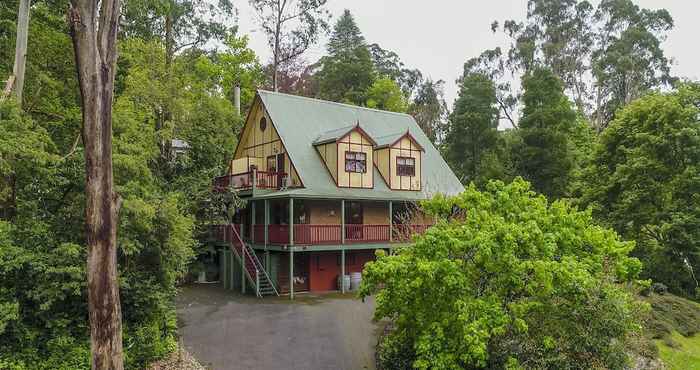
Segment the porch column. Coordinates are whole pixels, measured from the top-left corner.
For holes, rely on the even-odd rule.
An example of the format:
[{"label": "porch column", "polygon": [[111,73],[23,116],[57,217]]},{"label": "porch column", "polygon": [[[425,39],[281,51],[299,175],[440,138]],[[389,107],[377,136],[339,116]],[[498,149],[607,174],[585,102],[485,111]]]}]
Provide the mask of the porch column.
[{"label": "porch column", "polygon": [[389,241],[392,242],[393,242],[393,202],[391,201],[389,201],[389,215],[390,235]]},{"label": "porch column", "polygon": [[235,289],[234,286],[234,272],[235,258],[232,251],[228,249],[227,258],[228,269],[227,274],[227,279],[229,279],[229,289],[233,291]]},{"label": "porch column", "polygon": [[289,201],[289,245],[294,245],[294,218],[293,220],[294,214],[294,203],[293,198],[290,198]]},{"label": "porch column", "polygon": [[267,250],[265,252],[265,266],[264,264],[265,269],[268,273],[269,275],[270,267],[270,252],[271,251]]},{"label": "porch column", "polygon": [[341,293],[345,293],[344,276],[345,278],[345,249],[341,249],[341,277],[340,281],[341,289]]},{"label": "porch column", "polygon": [[264,202],[264,244],[266,248],[269,242],[269,230],[268,232],[269,226],[269,200],[265,199]]},{"label": "porch column", "polygon": [[293,287],[294,281],[293,282],[294,275],[294,262],[293,264],[294,256],[294,252],[293,247],[290,247],[289,262],[289,275],[290,295],[290,299],[294,299],[294,285]]},{"label": "porch column", "polygon": [[345,199],[341,200],[341,244],[345,244],[346,233],[345,222]]},{"label": "porch column", "polygon": [[251,215],[250,238],[251,242],[257,242],[255,239],[255,232],[256,212],[256,203],[255,201],[251,201]]},{"label": "porch column", "polygon": [[246,270],[245,263],[245,259],[243,255],[242,254],[240,255],[241,259],[241,293],[244,294],[246,293],[246,283],[245,268]]}]

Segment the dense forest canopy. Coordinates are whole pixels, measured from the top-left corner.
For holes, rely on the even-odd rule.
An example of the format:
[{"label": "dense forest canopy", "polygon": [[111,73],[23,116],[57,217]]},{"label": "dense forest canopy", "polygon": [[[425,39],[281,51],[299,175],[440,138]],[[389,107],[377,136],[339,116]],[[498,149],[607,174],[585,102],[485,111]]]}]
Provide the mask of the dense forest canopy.
[{"label": "dense forest canopy", "polygon": [[[674,293],[699,301],[700,233],[700,84],[673,75],[661,43],[674,25],[671,13],[639,7],[634,1],[528,0],[526,19],[493,22],[492,31],[505,33],[511,42],[508,48],[492,48],[466,61],[457,81],[460,93],[454,102],[445,102],[444,83],[404,64],[398,54],[365,37],[349,10],[330,19],[325,1],[300,0],[290,9],[275,8],[275,2],[252,0],[275,58],[261,62],[235,24],[236,4],[228,1],[127,0],[123,3],[113,111],[113,161],[116,190],[123,199],[118,230],[118,259],[126,368],[141,368],[175,349],[177,328],[173,298],[190,265],[208,250],[203,241],[217,196],[210,193],[211,178],[223,172],[235,146],[244,113],[260,88],[411,114],[468,189],[461,197],[428,203],[445,222],[410,250],[374,266],[365,293],[376,292],[388,281],[377,315],[402,317],[392,343],[418,365],[503,366],[514,363],[510,358],[488,356],[518,342],[518,359],[531,359],[537,366],[570,366],[587,353],[613,368],[626,361],[618,352],[632,340],[638,306],[627,286],[639,278],[665,284]],[[88,368],[90,356],[86,290],[85,181],[80,96],[66,12],[69,0],[32,0],[22,102],[0,96],[0,368]],[[13,74],[19,0],[0,2],[0,77]],[[422,289],[434,293],[438,283],[426,279],[419,289],[407,289],[401,279],[435,277],[433,270],[456,272],[450,294],[421,302]],[[481,255],[498,254],[501,265],[485,265],[485,259],[464,264],[447,257],[466,252],[453,241],[479,239],[472,247]],[[585,319],[616,322],[607,334],[599,327],[585,328],[570,322],[573,303],[585,308]],[[478,324],[486,334],[465,343],[446,339],[437,345],[435,335],[467,330]],[[428,313],[449,316],[456,304],[470,314],[441,321],[407,322]],[[304,51],[328,32],[325,56],[309,62]],[[517,287],[483,273],[484,269],[517,280],[529,270],[538,278]],[[474,212],[491,230],[449,214],[454,208]],[[274,24],[274,14],[296,15],[299,9],[303,16],[287,24]],[[235,110],[233,100],[235,85],[241,86],[242,113]],[[172,149],[173,139],[187,142],[190,148],[185,153]],[[396,304],[409,299],[422,303],[413,310]],[[504,241],[523,237],[529,244],[504,246]],[[565,250],[539,250],[545,241]],[[616,265],[616,271],[605,270],[601,258]],[[602,342],[577,343],[586,334]],[[540,356],[556,347],[559,358]],[[509,311],[493,302],[508,298]],[[593,261],[585,267],[574,262],[577,257]],[[520,224],[528,222],[538,226],[538,234]],[[493,202],[507,197],[513,204],[500,206]],[[513,129],[499,130],[499,122],[509,122]],[[408,269],[404,268],[425,263],[430,269]],[[475,314],[488,307],[486,319]],[[581,242],[598,249],[584,251]]]}]

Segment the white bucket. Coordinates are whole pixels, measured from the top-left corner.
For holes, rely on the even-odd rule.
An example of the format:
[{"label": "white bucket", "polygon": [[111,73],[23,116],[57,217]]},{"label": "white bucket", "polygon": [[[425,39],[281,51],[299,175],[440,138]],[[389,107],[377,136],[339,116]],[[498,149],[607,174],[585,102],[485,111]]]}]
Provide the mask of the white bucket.
[{"label": "white bucket", "polygon": [[360,284],[362,280],[362,277],[360,272],[352,272],[350,276],[350,286],[352,291],[355,291],[359,289]]},{"label": "white bucket", "polygon": [[339,275],[337,279],[337,282],[338,290],[342,291],[342,286],[340,285],[344,283],[345,291],[349,291],[350,290],[351,280],[350,275]]}]

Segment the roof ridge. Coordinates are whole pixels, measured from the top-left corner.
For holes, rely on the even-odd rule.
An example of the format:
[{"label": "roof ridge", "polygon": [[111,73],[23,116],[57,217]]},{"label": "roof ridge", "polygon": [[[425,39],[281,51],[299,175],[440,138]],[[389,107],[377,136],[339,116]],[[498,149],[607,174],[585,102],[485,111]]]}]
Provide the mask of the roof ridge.
[{"label": "roof ridge", "polygon": [[382,113],[403,116],[407,116],[413,118],[410,114],[406,113],[395,112],[389,111],[366,107],[343,103],[314,98],[303,96],[290,94],[271,91],[262,89],[258,89],[257,91],[269,94],[279,95],[305,100],[309,100],[321,103],[337,105],[346,107],[351,108],[377,112]]}]

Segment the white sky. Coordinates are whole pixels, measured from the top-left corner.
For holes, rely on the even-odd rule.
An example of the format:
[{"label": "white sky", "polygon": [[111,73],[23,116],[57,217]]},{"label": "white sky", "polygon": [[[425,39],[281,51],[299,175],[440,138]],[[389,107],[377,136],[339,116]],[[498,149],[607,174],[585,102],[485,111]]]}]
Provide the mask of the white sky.
[{"label": "white sky", "polygon": [[[445,96],[450,108],[458,92],[455,80],[461,74],[463,64],[467,59],[478,56],[483,50],[506,45],[507,40],[500,32],[493,34],[489,28],[492,21],[497,20],[501,23],[508,19],[524,20],[527,0],[433,0],[428,2],[413,0],[329,0],[328,8],[333,15],[332,24],[346,7],[350,10],[368,43],[377,43],[383,48],[396,52],[408,68],[417,68],[428,78],[445,80]],[[672,73],[677,76],[700,80],[700,0],[635,0],[639,6],[654,9],[663,7],[669,10],[676,24],[663,46],[667,57],[674,59]],[[265,36],[258,29],[257,18],[246,0],[235,2],[239,10],[239,34],[248,34],[250,38],[250,47],[259,55],[261,62],[268,62],[270,55]],[[325,53],[325,38],[303,56],[309,61],[315,61]]]}]

